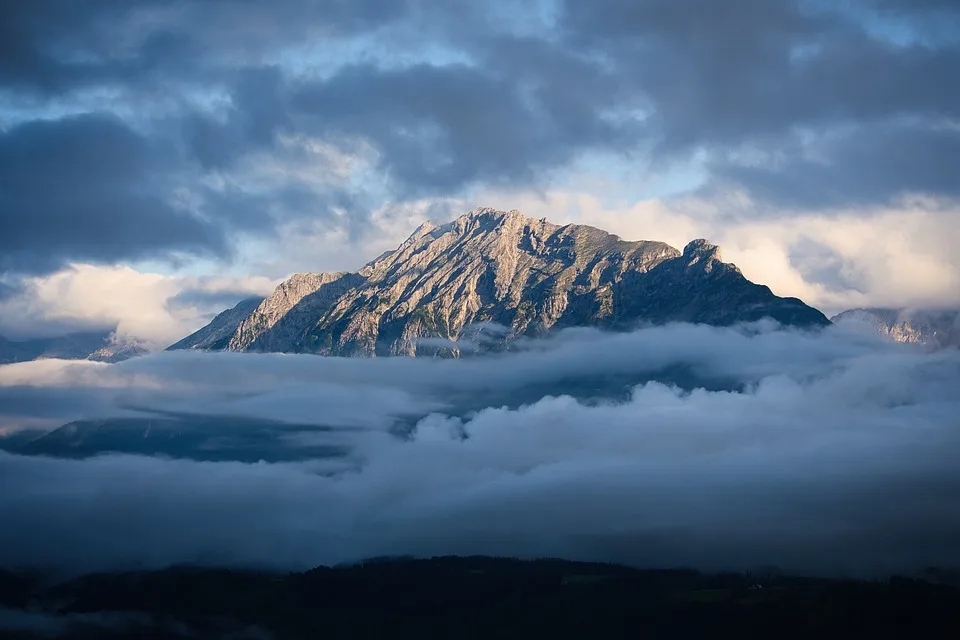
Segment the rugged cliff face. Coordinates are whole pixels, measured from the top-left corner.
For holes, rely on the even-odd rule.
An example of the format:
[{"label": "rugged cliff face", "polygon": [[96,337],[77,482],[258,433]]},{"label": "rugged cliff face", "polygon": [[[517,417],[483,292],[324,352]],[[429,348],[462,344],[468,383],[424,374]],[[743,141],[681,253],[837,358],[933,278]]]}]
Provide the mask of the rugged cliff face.
[{"label": "rugged cliff face", "polygon": [[[577,320],[565,324],[584,324],[581,318],[604,313],[601,289],[631,271],[642,272],[677,254],[676,250],[660,242],[627,242],[600,230],[584,226],[557,226],[545,221],[525,218],[521,213],[480,209],[442,226],[422,225],[401,247],[364,267],[365,284],[344,295],[304,336],[296,350],[342,355],[412,355],[442,351],[443,340],[459,340],[467,329],[482,322],[509,328],[504,337],[542,334],[567,317],[579,316]],[[585,313],[587,305],[599,307]]]},{"label": "rugged cliff face", "polygon": [[[766,287],[747,281],[735,266],[721,262],[718,248],[702,240],[694,240],[682,252],[659,241],[626,241],[599,229],[581,225],[558,225],[525,217],[519,212],[478,209],[441,226],[425,223],[394,251],[387,252],[356,273],[297,274],[285,282],[238,325],[225,345],[202,347],[238,350],[301,352],[348,356],[415,355],[459,355],[464,347],[497,348],[520,336],[538,336],[558,327],[585,326],[621,328],[644,322],[684,321],[725,324],[768,316],[788,325],[823,326],[830,322],[819,312],[794,299],[777,297]],[[190,346],[182,341],[172,348]]]},{"label": "rugged cliff face", "polygon": [[221,312],[207,325],[187,336],[168,348],[168,350],[191,349],[212,350],[221,350],[226,348],[242,322],[247,319],[264,299],[257,297],[243,300],[234,307]]},{"label": "rugged cliff face", "polygon": [[281,284],[272,294],[262,301],[248,317],[242,320],[231,337],[227,349],[235,351],[289,351],[325,312],[345,294],[364,283],[365,278],[359,274],[345,273],[332,273],[312,274],[296,274]]}]

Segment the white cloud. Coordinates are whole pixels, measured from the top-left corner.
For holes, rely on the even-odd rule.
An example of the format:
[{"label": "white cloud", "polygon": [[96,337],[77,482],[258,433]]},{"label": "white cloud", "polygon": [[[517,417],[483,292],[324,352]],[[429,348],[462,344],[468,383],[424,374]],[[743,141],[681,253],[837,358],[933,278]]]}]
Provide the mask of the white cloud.
[{"label": "white cloud", "polygon": [[[68,412],[90,412],[91,397],[102,417],[127,406],[354,426],[331,435],[353,447],[351,470],[335,473],[330,461],[252,464],[112,456],[73,461],[0,455],[0,473],[11,490],[0,493],[0,507],[12,525],[0,529],[0,563],[25,562],[94,569],[202,561],[300,568],[382,554],[478,553],[565,556],[673,566],[683,564],[715,568],[773,564],[804,573],[884,573],[932,566],[960,566],[960,476],[953,455],[960,445],[960,350],[929,354],[832,328],[819,334],[776,330],[764,323],[736,330],[674,324],[620,335],[574,330],[503,356],[452,361],[393,359],[372,360],[248,354],[163,353],[114,365],[61,368],[55,377],[48,370],[0,367],[2,406],[25,407],[23,398],[38,396]],[[544,396],[545,390],[578,389],[588,396],[595,381],[634,388],[623,400],[577,401],[568,396]],[[388,435],[393,420],[419,415],[411,439]],[[682,390],[649,380],[679,369],[694,380]],[[328,437],[320,431],[290,438],[291,448]]]},{"label": "white cloud", "polygon": [[296,272],[355,271],[385,251],[396,248],[423,222],[428,219],[440,221],[457,216],[469,209],[458,201],[442,199],[423,199],[400,202],[389,202],[369,212],[370,226],[361,230],[351,228],[348,212],[333,210],[332,215],[340,217],[336,225],[325,219],[301,220],[279,225],[275,238],[246,238],[240,242],[239,249],[243,262],[251,272],[276,277]]},{"label": "white cloud", "polygon": [[[222,308],[222,302],[217,300],[214,307],[199,300],[206,296],[226,295],[238,298],[248,295],[268,293],[277,282],[261,277],[228,278],[224,277],[174,276],[138,271],[130,266],[101,266],[85,264],[75,264],[49,275],[29,278],[21,283],[16,293],[0,300],[0,334],[12,339],[56,335],[72,331],[91,330],[116,330],[118,336],[136,338],[155,348],[162,348],[200,327]],[[172,304],[178,297],[189,293],[194,299],[181,304]]]}]

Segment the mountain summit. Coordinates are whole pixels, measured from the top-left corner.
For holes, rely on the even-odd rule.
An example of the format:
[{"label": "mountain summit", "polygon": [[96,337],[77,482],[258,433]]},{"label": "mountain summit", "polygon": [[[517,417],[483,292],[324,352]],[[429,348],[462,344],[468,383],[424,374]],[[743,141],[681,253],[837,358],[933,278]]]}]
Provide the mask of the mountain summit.
[{"label": "mountain summit", "polygon": [[170,348],[210,348],[243,351],[301,352],[347,356],[416,355],[458,355],[464,342],[502,345],[519,336],[538,336],[559,328],[577,326],[624,328],[643,323],[683,321],[722,325],[770,317],[786,325],[819,326],[830,324],[824,315],[797,299],[776,297],[768,287],[749,282],[734,265],[722,262],[719,248],[702,239],[692,241],[681,251],[657,241],[627,241],[597,228],[583,225],[559,225],[513,212],[480,207],[444,225],[425,223],[395,250],[384,253],[355,273],[295,274],[249,312],[250,302],[221,315],[206,327]]}]

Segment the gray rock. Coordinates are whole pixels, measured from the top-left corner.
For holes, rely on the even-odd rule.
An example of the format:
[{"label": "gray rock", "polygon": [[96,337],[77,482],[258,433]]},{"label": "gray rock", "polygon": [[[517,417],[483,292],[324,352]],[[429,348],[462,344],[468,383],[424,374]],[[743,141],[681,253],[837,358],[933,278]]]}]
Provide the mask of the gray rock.
[{"label": "gray rock", "polygon": [[269,296],[261,302],[249,316],[242,320],[231,337],[227,349],[235,351],[254,351],[265,352],[289,350],[312,324],[347,292],[363,283],[365,278],[357,273],[298,273],[286,280]]},{"label": "gray rock", "polygon": [[210,323],[193,333],[167,348],[167,350],[195,349],[208,350],[221,350],[227,347],[238,327],[258,306],[264,299],[259,297],[253,297],[240,302],[234,307],[218,314]]},{"label": "gray rock", "polygon": [[771,317],[787,325],[822,326],[830,323],[821,313],[796,299],[776,297],[767,287],[749,282],[735,266],[722,262],[718,246],[696,239],[681,252],[662,241],[628,241],[586,225],[560,225],[525,217],[520,212],[478,208],[445,225],[423,224],[398,248],[384,253],[354,274],[297,274],[283,284],[240,323],[225,348],[233,350],[300,352],[346,356],[457,356],[468,351],[503,348],[519,336],[539,336],[559,328],[577,326],[623,328],[646,322],[682,321],[723,324]]}]

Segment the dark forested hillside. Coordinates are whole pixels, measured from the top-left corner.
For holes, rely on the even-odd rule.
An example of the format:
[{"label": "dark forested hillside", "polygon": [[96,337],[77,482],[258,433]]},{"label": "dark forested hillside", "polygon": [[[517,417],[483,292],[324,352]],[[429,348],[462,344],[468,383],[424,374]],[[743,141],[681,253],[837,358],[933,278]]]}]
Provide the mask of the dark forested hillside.
[{"label": "dark forested hillside", "polygon": [[304,573],[281,574],[219,569],[177,568],[154,572],[88,576],[57,584],[44,583],[40,578],[7,573],[0,578],[0,627],[7,637],[130,638],[371,638],[394,637],[432,638],[671,637],[739,637],[960,638],[960,590],[948,574],[931,572],[922,579],[895,578],[873,582],[836,581],[782,576],[767,568],[750,574],[704,575],[691,570],[639,570],[619,566],[551,560],[525,561],[507,559],[446,557],[427,560],[382,559],[351,566],[315,569]]}]

